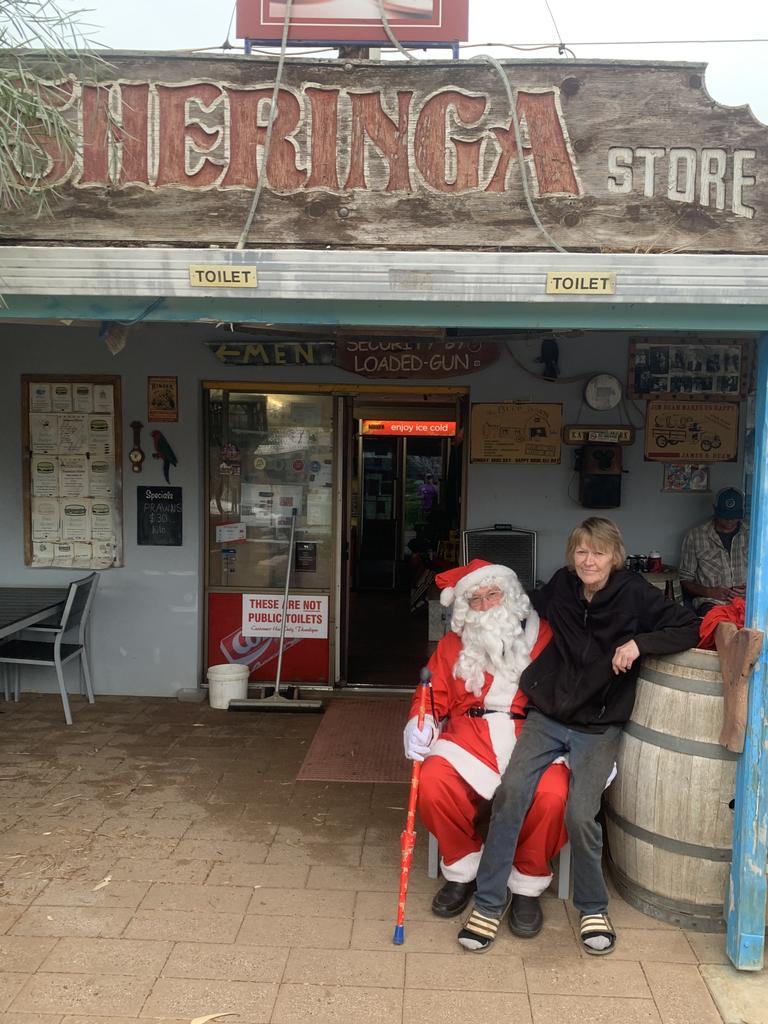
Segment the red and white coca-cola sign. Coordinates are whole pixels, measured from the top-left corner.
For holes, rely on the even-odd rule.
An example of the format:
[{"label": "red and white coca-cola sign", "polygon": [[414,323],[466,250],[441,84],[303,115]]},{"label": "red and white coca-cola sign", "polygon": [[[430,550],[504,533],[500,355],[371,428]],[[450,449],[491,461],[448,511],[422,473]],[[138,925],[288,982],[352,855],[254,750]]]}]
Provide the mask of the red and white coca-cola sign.
[{"label": "red and white coca-cola sign", "polygon": [[[402,42],[459,42],[468,39],[468,0],[292,0],[288,40],[294,43],[320,41],[385,43],[389,41],[383,24],[382,13],[396,38]],[[265,42],[282,39],[287,7],[285,0],[237,0],[237,37]]]},{"label": "red and white coca-cola sign", "polygon": [[[229,663],[248,666],[250,681],[274,681],[279,651],[279,635],[244,635],[242,628],[242,594],[230,592],[208,594],[208,609],[207,666]],[[283,644],[282,680],[287,683],[327,683],[329,679],[329,641],[327,637],[285,637]]]}]

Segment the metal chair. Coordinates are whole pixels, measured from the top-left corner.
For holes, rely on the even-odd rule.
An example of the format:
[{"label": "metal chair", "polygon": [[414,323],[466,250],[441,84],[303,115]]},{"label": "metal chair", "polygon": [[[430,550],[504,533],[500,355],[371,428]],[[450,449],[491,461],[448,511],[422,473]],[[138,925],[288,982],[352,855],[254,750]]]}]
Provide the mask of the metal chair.
[{"label": "metal chair", "polygon": [[[63,673],[63,665],[75,658],[80,658],[81,680],[89,703],[95,703],[88,660],[86,642],[88,621],[98,580],[98,573],[93,573],[83,579],[71,583],[65,604],[60,617],[28,628],[24,633],[33,635],[34,639],[28,639],[23,636],[15,637],[0,646],[0,666],[14,666],[14,700],[19,700],[19,668],[23,665],[48,666],[55,668],[65,716],[66,723],[72,725],[72,718]],[[63,643],[64,634],[77,629],[76,643]],[[6,700],[8,696],[8,682],[6,674],[5,684]]]},{"label": "metal chair", "polygon": [[[571,853],[570,843],[566,843],[561,849],[558,856],[558,888],[557,895],[559,899],[568,900],[570,893]],[[428,862],[427,873],[429,878],[437,878],[439,870],[439,851],[437,839],[432,833],[428,833]]]}]

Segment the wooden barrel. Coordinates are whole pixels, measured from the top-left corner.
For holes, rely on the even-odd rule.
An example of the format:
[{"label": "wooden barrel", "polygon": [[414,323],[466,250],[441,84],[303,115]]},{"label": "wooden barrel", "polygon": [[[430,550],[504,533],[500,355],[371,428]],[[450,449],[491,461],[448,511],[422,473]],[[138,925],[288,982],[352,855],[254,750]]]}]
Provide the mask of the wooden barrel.
[{"label": "wooden barrel", "polygon": [[674,655],[644,658],[640,669],[636,702],[622,739],[618,759],[618,776],[606,792],[605,811],[611,872],[621,896],[635,907],[656,918],[705,932],[725,929],[723,913],[731,860],[733,813],[729,805],[734,796],[736,755],[718,744],[723,706],[722,680],[717,653],[694,649]]}]

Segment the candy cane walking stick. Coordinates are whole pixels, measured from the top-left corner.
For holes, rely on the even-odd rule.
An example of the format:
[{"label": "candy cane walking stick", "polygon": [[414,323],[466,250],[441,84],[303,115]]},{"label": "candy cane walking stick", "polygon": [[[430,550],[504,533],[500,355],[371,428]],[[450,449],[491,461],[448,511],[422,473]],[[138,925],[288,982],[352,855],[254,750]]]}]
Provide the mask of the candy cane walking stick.
[{"label": "candy cane walking stick", "polygon": [[[420,774],[422,761],[413,762],[408,808],[405,828],[400,837],[401,859],[400,882],[396,924],[393,937],[393,944],[404,944],[404,920],[408,881],[412,862],[416,836],[414,825]],[[420,731],[423,727],[425,716],[427,694],[431,685],[431,673],[425,666],[420,672],[420,694],[417,723]]]}]

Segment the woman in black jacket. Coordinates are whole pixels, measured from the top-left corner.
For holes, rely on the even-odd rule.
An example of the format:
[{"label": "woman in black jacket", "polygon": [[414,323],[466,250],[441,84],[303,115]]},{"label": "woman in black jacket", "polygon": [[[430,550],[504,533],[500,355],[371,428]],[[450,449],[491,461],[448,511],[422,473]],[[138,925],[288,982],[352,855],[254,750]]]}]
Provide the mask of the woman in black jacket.
[{"label": "woman in black jacket", "polygon": [[[519,684],[529,699],[529,713],[495,797],[490,827],[478,872],[474,911],[458,936],[461,946],[476,953],[489,949],[509,902],[507,883],[520,829],[542,771],[557,758],[566,757],[572,773],[565,819],[573,856],[573,903],[581,913],[580,936],[585,952],[600,955],[612,952],[617,936],[606,913],[608,896],[602,872],[602,831],[596,819],[603,789],[614,765],[621,732],[633,709],[640,655],[675,653],[698,644],[698,620],[690,610],[672,602],[639,575],[623,569],[626,556],[620,532],[612,521],[592,516],[571,532],[566,549],[566,565],[531,599],[537,612],[549,621],[554,634],[551,643],[523,673]],[[517,898],[512,911],[515,934],[537,934],[543,920],[537,897]]]}]

